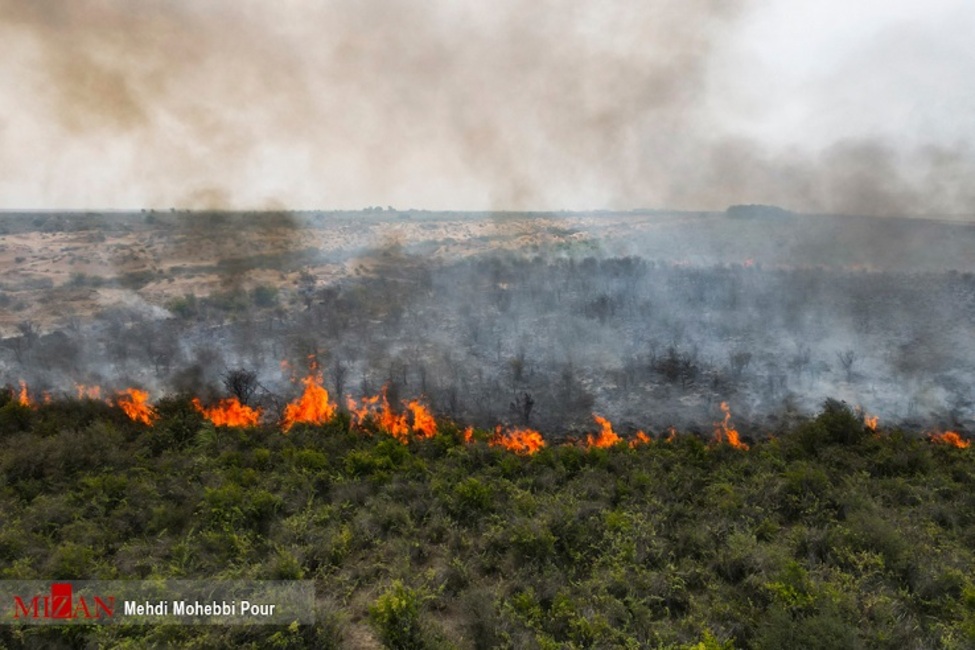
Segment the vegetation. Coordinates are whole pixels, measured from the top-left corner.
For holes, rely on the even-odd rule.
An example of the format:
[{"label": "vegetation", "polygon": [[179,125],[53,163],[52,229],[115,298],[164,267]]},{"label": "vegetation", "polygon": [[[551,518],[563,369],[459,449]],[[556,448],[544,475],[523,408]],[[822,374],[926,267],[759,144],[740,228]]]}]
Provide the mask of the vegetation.
[{"label": "vegetation", "polygon": [[894,431],[873,432],[845,405],[830,401],[818,417],[743,450],[684,434],[631,448],[623,442],[607,450],[554,444],[526,457],[483,443],[489,432],[475,432],[471,443],[457,427],[442,421],[437,436],[404,444],[372,428],[354,431],[344,413],[322,426],[296,425],[286,436],[274,427],[216,428],[180,397],[158,404],[159,420],[147,428],[100,401],[68,400],[27,408],[7,392],[0,397],[0,579],[135,579],[154,578],[315,579],[319,595],[316,627],[182,627],[0,628],[0,645],[11,647],[188,645],[196,647],[585,648],[967,648],[975,644],[975,452]]}]

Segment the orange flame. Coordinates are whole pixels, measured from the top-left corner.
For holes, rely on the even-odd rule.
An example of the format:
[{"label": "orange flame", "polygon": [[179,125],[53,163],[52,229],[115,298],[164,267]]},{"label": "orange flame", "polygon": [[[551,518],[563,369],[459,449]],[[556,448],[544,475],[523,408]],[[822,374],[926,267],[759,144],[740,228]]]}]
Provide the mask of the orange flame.
[{"label": "orange flame", "polygon": [[305,387],[301,397],[286,405],[282,425],[283,432],[289,431],[296,423],[323,424],[331,420],[335,413],[335,405],[329,401],[328,391],[322,386],[322,378],[320,374],[313,373],[301,380]]},{"label": "orange flame", "polygon": [[652,441],[650,437],[642,430],[637,432],[632,440],[628,443],[630,448],[635,448],[642,444],[650,444]]},{"label": "orange flame", "polygon": [[467,426],[462,433],[463,440],[465,444],[471,444],[473,441],[474,430],[472,426]]},{"label": "orange flame", "polygon": [[77,398],[80,400],[84,399],[95,400],[101,400],[101,390],[100,386],[87,386],[83,384],[76,384]]},{"label": "orange flame", "polygon": [[724,418],[722,422],[716,424],[716,428],[714,433],[715,441],[719,443],[725,442],[734,448],[745,450],[749,449],[748,445],[740,441],[739,437],[739,433],[731,424],[731,416],[730,409],[727,402],[722,402],[720,407],[724,414]]},{"label": "orange flame", "polygon": [[421,404],[418,400],[413,400],[406,404],[413,416],[413,431],[422,438],[431,438],[437,434],[437,426],[435,420],[426,407]]},{"label": "orange flame", "polygon": [[381,399],[382,399],[381,409],[378,415],[378,421],[380,428],[387,432],[402,443],[407,445],[409,430],[408,417],[406,413],[400,414],[396,414],[388,402],[385,386],[382,391]]},{"label": "orange flame", "polygon": [[359,406],[351,397],[346,400],[355,427],[361,427],[367,418],[372,418],[381,429],[404,444],[409,442],[411,432],[418,438],[430,438],[437,434],[436,421],[428,409],[418,400],[404,401],[407,411],[402,413],[396,413],[388,401],[386,389],[384,386],[380,395],[361,398]]},{"label": "orange flame", "polygon": [[545,446],[545,442],[540,433],[531,429],[515,429],[510,431],[506,434],[502,435],[500,425],[496,430],[495,434],[489,442],[490,446],[501,446],[520,455],[531,455],[537,452]]},{"label": "orange flame", "polygon": [[864,415],[864,424],[866,428],[873,432],[876,432],[879,424],[879,416]]},{"label": "orange flame", "polygon": [[943,433],[931,433],[930,438],[931,442],[948,445],[963,449],[969,447],[972,441],[963,439],[957,432],[952,431],[948,431]]},{"label": "orange flame", "polygon": [[610,421],[594,413],[593,418],[600,427],[600,431],[599,436],[587,435],[586,442],[588,448],[606,448],[614,446],[621,441],[621,438],[614,432]]},{"label": "orange flame", "polygon": [[243,427],[256,426],[259,422],[261,410],[252,408],[240,403],[237,397],[221,399],[217,406],[205,408],[197,397],[192,400],[193,407],[216,426]]},{"label": "orange flame", "polygon": [[377,395],[370,397],[363,397],[361,400],[361,406],[357,406],[355,401],[352,397],[347,397],[347,406],[352,417],[352,425],[356,427],[361,428],[365,421],[375,409],[375,407],[381,397]]},{"label": "orange flame", "polygon": [[116,399],[117,406],[123,410],[128,417],[134,421],[142,423],[151,427],[153,423],[159,416],[152,407],[147,403],[148,397],[148,392],[133,388],[129,388],[120,392]]},{"label": "orange flame", "polygon": [[24,380],[20,380],[20,390],[18,396],[18,403],[22,406],[29,407],[33,405],[32,401],[30,399],[26,382]]},{"label": "orange flame", "polygon": [[671,443],[676,442],[677,434],[677,429],[673,426],[668,427],[668,435],[664,442]]}]

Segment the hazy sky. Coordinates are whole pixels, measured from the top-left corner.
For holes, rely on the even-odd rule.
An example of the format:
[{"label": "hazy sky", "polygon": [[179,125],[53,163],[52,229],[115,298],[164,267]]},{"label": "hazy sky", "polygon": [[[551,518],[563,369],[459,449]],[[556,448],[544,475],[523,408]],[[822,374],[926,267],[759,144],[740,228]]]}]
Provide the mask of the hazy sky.
[{"label": "hazy sky", "polygon": [[0,208],[358,208],[372,205],[441,209],[723,208],[730,203],[767,202],[802,210],[870,213],[975,214],[975,4],[968,0],[645,0],[640,2],[551,0],[341,0],[325,2],[290,0],[0,0]]}]

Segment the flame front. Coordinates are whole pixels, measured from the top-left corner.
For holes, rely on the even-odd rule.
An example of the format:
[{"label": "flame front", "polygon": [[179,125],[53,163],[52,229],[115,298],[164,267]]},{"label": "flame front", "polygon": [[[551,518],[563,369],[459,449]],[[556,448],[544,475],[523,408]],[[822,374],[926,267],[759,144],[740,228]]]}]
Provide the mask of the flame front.
[{"label": "flame front", "polygon": [[116,405],[123,410],[131,420],[151,426],[158,417],[157,413],[148,403],[148,392],[133,388],[129,388],[120,392],[116,398]]},{"label": "flame front", "polygon": [[730,408],[726,402],[722,402],[720,407],[724,415],[723,421],[717,424],[714,434],[716,442],[720,443],[725,442],[734,448],[746,450],[750,447],[745,443],[740,441],[739,432],[732,426]]},{"label": "flame front", "polygon": [[943,433],[934,433],[930,435],[931,442],[948,445],[963,449],[970,447],[971,441],[963,439],[957,432],[952,431],[948,431]]},{"label": "flame front", "polygon": [[304,391],[300,398],[286,405],[283,418],[282,427],[284,432],[289,431],[296,423],[323,424],[331,420],[335,414],[336,406],[330,402],[328,392],[322,385],[322,378],[320,374],[313,373],[302,379]]},{"label": "flame front", "polygon": [[644,432],[640,429],[635,435],[633,440],[628,443],[630,448],[635,448],[640,445],[645,444],[650,444],[652,441],[650,437]]},{"label": "flame front", "polygon": [[513,452],[520,455],[532,455],[545,447],[545,441],[539,432],[532,429],[514,429],[505,434],[501,433],[500,425],[496,430],[495,434],[489,442],[490,446],[500,446]]},{"label": "flame front", "polygon": [[89,386],[82,384],[77,384],[76,387],[78,399],[101,400],[101,390],[100,386]]},{"label": "flame front", "polygon": [[378,415],[378,421],[380,428],[404,444],[408,443],[409,428],[408,417],[406,413],[400,414],[395,413],[389,403],[387,397],[385,386],[382,391],[381,400],[381,409]]},{"label": "flame front", "polygon": [[24,380],[20,380],[20,389],[17,400],[20,405],[23,406],[29,407],[33,405],[30,399],[26,382]]},{"label": "flame front", "polygon": [[437,427],[435,419],[426,407],[421,404],[418,400],[412,400],[406,405],[413,416],[413,430],[420,438],[431,438],[435,436],[437,432]]},{"label": "flame front", "polygon": [[873,432],[876,432],[879,424],[879,416],[864,415],[864,424],[866,428]]},{"label": "flame front", "polygon": [[405,402],[406,411],[398,414],[389,403],[385,386],[380,395],[361,398],[358,406],[353,398],[348,398],[347,402],[354,426],[361,428],[367,418],[371,418],[381,429],[404,444],[409,442],[411,433],[418,438],[430,438],[436,435],[437,427],[435,419],[428,409],[418,399]]},{"label": "flame front", "polygon": [[240,403],[237,397],[221,399],[216,406],[207,408],[203,406],[198,398],[192,399],[192,406],[208,420],[217,426],[240,427],[247,427],[256,426],[259,422],[261,411]]},{"label": "flame front", "polygon": [[594,413],[593,418],[600,427],[600,431],[599,436],[587,435],[586,443],[588,448],[608,448],[613,446],[621,441],[620,436],[615,433],[609,420]]}]

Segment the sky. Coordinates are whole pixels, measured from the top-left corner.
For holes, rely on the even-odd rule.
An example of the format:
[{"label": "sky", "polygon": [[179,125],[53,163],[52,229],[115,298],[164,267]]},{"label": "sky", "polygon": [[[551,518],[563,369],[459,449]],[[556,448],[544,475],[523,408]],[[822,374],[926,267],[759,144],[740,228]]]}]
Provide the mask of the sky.
[{"label": "sky", "polygon": [[968,0],[606,0],[598,3],[579,0],[332,0],[325,2],[293,0],[0,0],[0,209],[357,209],[369,206],[443,210],[723,209],[734,203],[771,203],[806,212],[933,215],[975,220],[975,5]]}]

